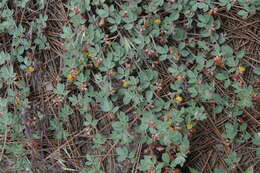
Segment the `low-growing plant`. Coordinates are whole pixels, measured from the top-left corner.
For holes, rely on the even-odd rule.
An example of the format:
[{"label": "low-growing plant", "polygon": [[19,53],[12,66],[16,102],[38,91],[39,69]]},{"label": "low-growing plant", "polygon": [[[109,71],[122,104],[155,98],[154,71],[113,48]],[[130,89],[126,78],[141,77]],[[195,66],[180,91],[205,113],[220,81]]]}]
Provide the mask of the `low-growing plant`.
[{"label": "low-growing plant", "polygon": [[[116,162],[129,162],[142,172],[154,172],[173,171],[183,166],[190,152],[190,140],[199,122],[207,119],[211,112],[217,115],[224,114],[228,120],[222,135],[224,140],[234,144],[247,142],[252,139],[254,145],[258,146],[255,153],[259,156],[259,134],[251,134],[248,130],[248,125],[242,118],[246,109],[254,106],[253,99],[259,92],[241,77],[251,68],[243,62],[246,52],[233,50],[227,43],[228,38],[221,33],[221,25],[220,10],[229,10],[235,6],[239,6],[238,15],[245,19],[259,10],[259,0],[247,1],[239,0],[238,2],[227,0],[214,1],[210,0],[201,1],[175,0],[122,1],[100,0],[73,0],[63,4],[68,14],[68,21],[64,25],[59,36],[63,43],[59,45],[60,67],[57,81],[51,91],[53,116],[49,117],[48,130],[52,132],[51,138],[65,142],[80,136],[83,128],[82,136],[88,138],[92,142],[91,149],[106,157],[112,153],[116,153]],[[36,56],[38,52],[51,50],[53,46],[47,34],[56,34],[48,30],[48,23],[51,17],[44,12],[31,19],[28,26],[14,17],[15,10],[8,5],[7,1],[1,1],[0,6],[0,33],[9,38],[10,42],[3,40],[0,50],[0,88],[1,92],[0,109],[0,132],[11,142],[1,141],[1,155],[6,155],[13,160],[12,167],[20,172],[33,166],[28,157],[28,147],[25,143],[41,134],[24,134],[27,128],[25,111],[32,108],[31,102],[33,95],[30,83],[34,74],[40,72],[42,67],[37,64]],[[105,172],[104,160],[92,153],[86,154],[84,166],[77,168],[79,172]],[[235,168],[242,159],[234,152],[224,159],[229,168]],[[28,5],[34,2],[29,0],[23,1],[17,0],[12,3],[16,9],[29,10]],[[50,2],[38,0],[34,6],[38,11],[46,11]],[[77,118],[81,119],[80,129],[76,129],[77,136],[71,131],[70,122]],[[137,143],[143,147],[139,150],[129,147]],[[251,70],[258,76],[260,71],[257,67]],[[219,169],[215,169],[215,173],[224,172]],[[197,172],[191,168],[189,172]],[[112,147],[107,150],[108,145]]]}]

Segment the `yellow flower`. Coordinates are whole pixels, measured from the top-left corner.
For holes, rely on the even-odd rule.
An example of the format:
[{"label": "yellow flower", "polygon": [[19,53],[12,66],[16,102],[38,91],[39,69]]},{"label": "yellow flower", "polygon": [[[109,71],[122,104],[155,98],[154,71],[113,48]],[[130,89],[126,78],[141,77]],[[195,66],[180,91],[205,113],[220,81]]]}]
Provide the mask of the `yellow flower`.
[{"label": "yellow flower", "polygon": [[16,98],[15,103],[17,105],[21,105],[21,100],[18,98]]},{"label": "yellow flower", "polygon": [[252,93],[251,95],[252,97],[256,97],[257,95],[257,93]]},{"label": "yellow flower", "polygon": [[20,84],[19,80],[18,82],[17,80],[15,83],[16,86],[19,86]]},{"label": "yellow flower", "polygon": [[192,124],[188,124],[187,126],[187,130],[188,128],[189,130],[193,128]]},{"label": "yellow flower", "polygon": [[115,76],[116,75],[116,71],[112,70],[110,71],[109,72],[110,77],[111,76]]},{"label": "yellow flower", "polygon": [[245,67],[239,66],[239,72],[243,73],[246,69]]},{"label": "yellow flower", "polygon": [[167,121],[167,125],[170,126],[174,125],[173,124],[173,122],[171,121]]},{"label": "yellow flower", "polygon": [[27,69],[29,69],[27,70],[31,72],[35,71],[35,68],[33,66],[29,66]]},{"label": "yellow flower", "polygon": [[175,100],[179,102],[183,101],[183,98],[180,96],[176,96]]},{"label": "yellow flower", "polygon": [[85,52],[85,55],[90,57],[93,56],[93,53],[88,51],[89,52]]},{"label": "yellow flower", "polygon": [[173,58],[177,61],[179,61],[181,57],[180,55],[174,55]]},{"label": "yellow flower", "polygon": [[154,19],[154,23],[159,24],[161,24],[161,20],[160,19],[156,19],[155,21]]},{"label": "yellow flower", "polygon": [[126,88],[129,86],[129,82],[125,81],[123,81],[122,86]]},{"label": "yellow flower", "polygon": [[112,44],[112,41],[108,40],[110,41],[106,41],[105,44],[109,46],[113,45]]},{"label": "yellow flower", "polygon": [[79,74],[80,72],[78,70],[74,69],[71,70],[71,75],[74,75],[75,76]]},{"label": "yellow flower", "polygon": [[71,81],[72,79],[73,81],[73,76],[70,74],[69,74],[65,77],[67,77],[67,79]]},{"label": "yellow flower", "polygon": [[144,21],[144,27],[148,27],[149,25],[148,21]]},{"label": "yellow flower", "polygon": [[177,78],[177,81],[183,81],[185,78],[185,76],[181,75],[179,75],[175,78]]}]

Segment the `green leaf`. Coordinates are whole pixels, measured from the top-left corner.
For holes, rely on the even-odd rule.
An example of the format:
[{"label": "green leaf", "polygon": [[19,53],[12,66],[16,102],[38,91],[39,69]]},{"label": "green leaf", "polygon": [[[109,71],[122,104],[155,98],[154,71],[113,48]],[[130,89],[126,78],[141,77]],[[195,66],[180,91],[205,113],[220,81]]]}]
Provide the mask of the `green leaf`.
[{"label": "green leaf", "polygon": [[149,102],[152,100],[153,96],[153,91],[152,90],[147,90],[149,91],[146,91],[145,95],[148,103]]},{"label": "green leaf", "polygon": [[106,139],[100,134],[98,132],[95,136],[96,137],[92,140],[96,143],[99,144],[104,144],[106,141]]},{"label": "green leaf", "polygon": [[160,61],[163,61],[167,59],[170,59],[172,57],[168,54],[164,54],[166,55],[162,55],[159,57]]},{"label": "green leaf", "polygon": [[83,122],[84,126],[92,125],[91,124],[93,120],[92,117],[90,114],[86,114],[84,118],[84,124]]},{"label": "green leaf", "polygon": [[225,138],[229,138],[229,139],[233,140],[237,134],[237,127],[236,126],[229,123],[225,124],[226,133],[223,135]]},{"label": "green leaf", "polygon": [[[13,71],[13,66],[11,66],[8,68],[7,66],[3,66],[0,71],[0,77],[1,77],[5,80],[11,79],[15,77],[16,75]],[[8,81],[10,82],[13,80]]]},{"label": "green leaf", "polygon": [[253,167],[252,166],[248,168],[247,168],[245,172],[243,173],[255,173],[253,171]]},{"label": "green leaf", "polygon": [[222,112],[223,110],[223,106],[219,105],[217,105],[214,110],[214,113],[217,114]]},{"label": "green leaf", "polygon": [[190,168],[189,169],[190,173],[200,173],[200,172],[193,168],[188,167]]},{"label": "green leaf", "polygon": [[116,20],[110,17],[106,19],[108,20],[107,21],[112,24],[115,24],[116,22]]},{"label": "green leaf", "polygon": [[128,156],[128,151],[127,147],[118,147],[117,149],[116,147],[116,152],[118,155],[117,160],[120,162],[125,160]]},{"label": "green leaf", "polygon": [[237,52],[236,56],[238,57],[236,58],[242,59],[245,55],[245,51],[241,50],[242,51]]},{"label": "green leaf", "polygon": [[185,57],[186,57],[190,54],[189,51],[185,50],[182,50],[181,53],[182,56]]},{"label": "green leaf", "polygon": [[102,111],[106,112],[110,112],[113,108],[113,105],[111,101],[106,98],[106,100],[105,98],[101,104],[101,107]]},{"label": "green leaf", "polygon": [[233,55],[233,49],[229,46],[226,45],[222,46],[222,51],[225,56],[229,57]]},{"label": "green leaf", "polygon": [[119,109],[119,107],[118,106],[114,107],[111,111],[112,113],[116,113]]},{"label": "green leaf", "polygon": [[70,21],[72,22],[75,27],[81,26],[80,25],[85,23],[85,19],[80,16],[82,15],[79,14],[77,15],[72,16]]},{"label": "green leaf", "polygon": [[187,37],[187,35],[186,31],[180,28],[176,28],[175,31],[174,37],[173,38],[178,41],[181,41],[186,39]]},{"label": "green leaf", "polygon": [[166,54],[168,51],[168,47],[166,46],[162,47],[157,45],[156,47],[156,51],[160,54]]},{"label": "green leaf", "polygon": [[150,168],[154,166],[155,162],[155,158],[154,160],[153,158],[148,156],[144,156],[144,160],[143,158],[140,162],[140,167],[138,168],[142,171],[146,171],[150,169]]},{"label": "green leaf", "polygon": [[96,11],[98,15],[102,18],[105,18],[109,16],[109,12],[105,10],[101,9],[97,9]]},{"label": "green leaf", "polygon": [[131,30],[133,28],[134,24],[130,23],[126,24],[125,23],[124,28],[127,30]]},{"label": "green leaf", "polygon": [[198,93],[195,87],[192,87],[188,88],[188,90],[191,94],[191,97],[196,97]]},{"label": "green leaf", "polygon": [[218,73],[215,75],[216,79],[221,80],[226,80],[228,78],[228,74],[224,73]]},{"label": "green leaf", "polygon": [[226,173],[226,171],[221,169],[215,168],[214,171],[214,173]]},{"label": "green leaf", "polygon": [[168,163],[170,162],[170,158],[168,154],[167,153],[163,153],[162,158],[163,162]]},{"label": "green leaf", "polygon": [[60,114],[61,117],[64,118],[74,113],[74,112],[69,105],[65,104],[62,108]]},{"label": "green leaf", "polygon": [[259,146],[256,150],[256,155],[259,156],[260,156],[260,148]]},{"label": "green leaf", "polygon": [[121,122],[126,123],[128,122],[129,118],[124,112],[120,112],[119,117],[118,117]]},{"label": "green leaf", "polygon": [[260,68],[255,68],[253,71],[255,74],[260,75]]},{"label": "green leaf", "polygon": [[164,2],[164,0],[153,0],[154,5],[157,6],[162,6]]},{"label": "green leaf", "polygon": [[253,144],[258,145],[260,146],[260,134],[256,133],[254,136]]},{"label": "green leaf", "polygon": [[28,1],[29,3],[29,0],[24,0],[22,1],[16,1],[16,5],[19,7],[25,8],[26,5]]},{"label": "green leaf", "polygon": [[123,102],[125,104],[129,104],[131,101],[133,97],[133,94],[127,90],[125,90],[124,93],[125,97],[124,95]]},{"label": "green leaf", "polygon": [[240,10],[237,14],[243,18],[243,19],[247,18],[248,14],[248,12],[244,10]]},{"label": "green leaf", "polygon": [[229,57],[226,62],[227,65],[231,67],[236,67],[238,64],[240,62],[233,57]]},{"label": "green leaf", "polygon": [[181,153],[177,153],[177,155],[176,153],[177,157],[171,164],[172,167],[176,167],[178,165],[183,166],[183,165],[185,162],[185,155]]},{"label": "green leaf", "polygon": [[65,89],[65,85],[60,83],[58,83],[56,88],[53,90],[55,94],[64,95],[64,96],[68,94],[70,92],[66,90]]},{"label": "green leaf", "polygon": [[177,11],[176,11],[172,13],[169,18],[170,18],[172,22],[178,20],[180,16],[180,13]]},{"label": "green leaf", "polygon": [[2,50],[0,53],[0,65],[2,65],[7,61],[11,59],[11,57],[8,53],[4,53]]},{"label": "green leaf", "polygon": [[229,167],[233,167],[235,163],[236,164],[240,162],[239,161],[241,160],[241,157],[238,157],[236,153],[234,152],[228,156],[229,157],[224,159],[224,160],[227,164]]}]

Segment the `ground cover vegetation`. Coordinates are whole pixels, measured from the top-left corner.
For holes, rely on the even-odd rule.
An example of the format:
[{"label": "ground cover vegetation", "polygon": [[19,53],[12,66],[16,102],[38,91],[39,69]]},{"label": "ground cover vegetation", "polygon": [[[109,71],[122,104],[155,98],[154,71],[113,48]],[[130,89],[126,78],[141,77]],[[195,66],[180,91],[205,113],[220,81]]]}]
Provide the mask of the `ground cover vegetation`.
[{"label": "ground cover vegetation", "polygon": [[254,0],[0,0],[0,7],[0,172],[34,172],[127,173],[131,172],[160,173],[198,172],[217,173],[251,173],[260,171],[260,36],[260,0]]}]

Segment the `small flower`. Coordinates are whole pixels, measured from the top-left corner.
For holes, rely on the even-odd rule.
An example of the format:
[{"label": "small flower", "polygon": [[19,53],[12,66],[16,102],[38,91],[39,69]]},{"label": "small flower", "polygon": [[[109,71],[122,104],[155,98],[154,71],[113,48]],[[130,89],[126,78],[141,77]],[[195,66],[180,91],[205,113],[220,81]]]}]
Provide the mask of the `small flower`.
[{"label": "small flower", "polygon": [[185,77],[184,75],[179,75],[176,77],[178,82],[179,81],[181,81],[179,82],[184,81]]},{"label": "small flower", "polygon": [[129,82],[127,81],[123,81],[122,85],[125,89],[126,88],[129,86]]},{"label": "small flower", "polygon": [[106,41],[105,44],[109,46],[113,45],[112,44],[112,41],[108,40],[110,41]]},{"label": "small flower", "polygon": [[188,128],[186,129],[190,129],[189,130],[193,128],[192,124],[188,124],[186,127]]},{"label": "small flower", "polygon": [[219,66],[224,67],[225,64],[224,63],[222,60],[220,55],[218,55],[214,58],[214,62]]},{"label": "small flower", "polygon": [[101,18],[98,24],[99,27],[101,27],[105,25],[106,21],[106,19],[105,18]]},{"label": "small flower", "polygon": [[69,52],[68,51],[68,49],[64,48],[63,51],[65,53]]},{"label": "small flower", "polygon": [[171,121],[167,121],[168,128],[169,126],[170,128],[173,124],[173,122]]},{"label": "small flower", "polygon": [[180,96],[176,96],[175,100],[179,102],[183,101],[183,98]]},{"label": "small flower", "polygon": [[148,21],[144,21],[144,24],[143,25],[145,28],[149,26],[149,25]]},{"label": "small flower", "polygon": [[217,14],[219,10],[218,8],[215,8],[208,11],[209,16],[210,15],[217,15]]},{"label": "small flower", "polygon": [[31,72],[35,71],[35,68],[33,66],[29,66],[27,69],[29,69],[27,70]]},{"label": "small flower", "polygon": [[245,121],[242,117],[238,117],[237,119],[240,124],[241,122],[241,124],[245,122]]},{"label": "small flower", "polygon": [[89,52],[85,52],[85,55],[90,57],[93,56],[93,53],[88,51]]},{"label": "small flower", "polygon": [[173,54],[173,58],[177,61],[179,61],[181,59],[180,52],[179,51],[175,51]]},{"label": "small flower", "polygon": [[112,70],[110,70],[108,74],[111,78],[112,77],[116,75],[116,71]]},{"label": "small flower", "polygon": [[21,100],[18,98],[16,98],[15,103],[15,105],[21,105]]},{"label": "small flower", "polygon": [[153,141],[157,141],[160,137],[160,134],[159,133],[152,135],[152,137]]},{"label": "small flower", "polygon": [[71,71],[71,75],[74,76],[78,75],[80,72],[77,70],[76,69],[72,69]]},{"label": "small flower", "polygon": [[75,9],[75,13],[78,14],[82,13],[81,12],[80,9],[76,8],[78,9]]},{"label": "small flower", "polygon": [[140,33],[143,34],[145,31],[145,27],[141,27],[140,29]]},{"label": "small flower", "polygon": [[95,67],[99,67],[102,63],[102,60],[100,59],[96,59],[95,64],[94,62]]},{"label": "small flower", "polygon": [[252,93],[251,96],[253,97],[257,97],[257,93]]},{"label": "small flower", "polygon": [[15,83],[16,86],[19,86],[20,84],[19,80],[18,82],[17,80]]},{"label": "small flower", "polygon": [[69,73],[66,77],[68,81],[69,80],[72,81],[73,80],[73,76],[70,74]]},{"label": "small flower", "polygon": [[154,57],[158,56],[157,52],[153,50],[149,50],[151,51],[148,51],[148,55]]},{"label": "small flower", "polygon": [[86,88],[82,88],[81,91],[83,92],[87,92],[89,90]]},{"label": "small flower", "polygon": [[32,54],[28,54],[30,55],[27,55],[27,58],[31,60],[33,59],[33,55]]},{"label": "small flower", "polygon": [[239,66],[239,68],[238,68],[240,73],[242,73],[247,69],[245,67]]},{"label": "small flower", "polygon": [[161,24],[161,20],[160,19],[156,19],[155,21],[154,19],[154,23],[159,24]]},{"label": "small flower", "polygon": [[181,57],[179,56],[181,55],[174,55],[173,58],[177,61],[179,61]]}]

